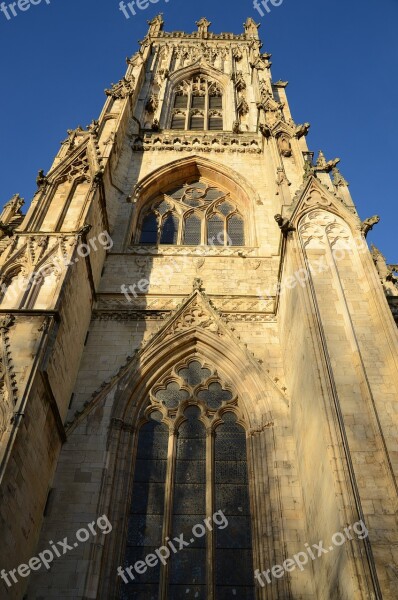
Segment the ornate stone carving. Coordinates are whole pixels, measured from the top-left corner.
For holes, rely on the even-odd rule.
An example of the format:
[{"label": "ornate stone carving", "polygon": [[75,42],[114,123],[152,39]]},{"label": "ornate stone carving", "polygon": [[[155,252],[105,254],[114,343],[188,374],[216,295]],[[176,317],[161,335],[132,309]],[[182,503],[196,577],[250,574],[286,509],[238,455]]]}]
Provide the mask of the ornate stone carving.
[{"label": "ornate stone carving", "polygon": [[88,182],[91,182],[89,161],[86,149],[71,162],[67,166],[61,173],[58,180],[61,182],[66,180],[72,183],[75,179],[80,178],[84,179]]},{"label": "ornate stone carving", "polygon": [[[233,133],[215,134],[197,132],[177,133],[173,131],[161,134],[155,137],[148,131],[144,137],[135,137],[132,146],[133,151],[137,152],[158,151],[174,151],[201,152],[208,153],[212,152],[221,153],[240,153],[261,154],[262,151],[260,143],[261,139],[255,134],[243,134],[240,129],[240,123],[236,120]],[[238,125],[239,127],[239,137],[234,137],[238,135]]]},{"label": "ornate stone carving", "polygon": [[17,392],[18,392],[16,380],[10,348],[9,331],[14,324],[15,320],[12,315],[5,315],[0,318],[0,341],[1,345],[0,362],[0,441],[6,432],[13,419],[14,408],[17,401]]},{"label": "ornate stone carving", "polygon": [[326,161],[325,154],[321,151],[319,151],[318,159],[317,160],[316,165],[316,169],[321,171],[328,172],[332,171],[339,163],[341,159],[339,158],[330,161]]},{"label": "ornate stone carving", "polygon": [[382,253],[372,244],[371,249],[372,258],[378,272],[380,279],[387,294],[393,296],[398,296],[398,277],[394,273],[397,269],[398,265],[387,265],[386,260]]},{"label": "ornate stone carving", "polygon": [[277,141],[280,152],[284,157],[291,157],[292,153],[292,149],[291,144],[289,138],[286,134],[282,134],[277,137]]},{"label": "ornate stone carving", "polygon": [[348,186],[349,184],[341,174],[338,168],[334,167],[332,170],[333,176],[333,182],[334,186],[338,187],[343,186]]},{"label": "ornate stone carving", "polygon": [[128,78],[124,77],[117,83],[112,85],[110,89],[106,89],[105,92],[106,95],[111,97],[116,100],[117,99],[124,99],[130,96],[134,93],[135,89],[134,87],[135,83],[135,79],[132,75]]},{"label": "ornate stone carving", "polygon": [[234,59],[238,62],[239,62],[242,60],[243,56],[243,54],[238,45],[237,47],[233,48],[232,53]]},{"label": "ornate stone carving", "polygon": [[198,32],[200,37],[206,37],[208,33],[208,30],[211,25],[211,22],[209,21],[204,17],[195,23],[198,27]]},{"label": "ornate stone carving", "polygon": [[242,96],[239,100],[238,102],[237,109],[238,114],[242,115],[240,116],[245,116],[249,111],[249,106],[247,102],[245,97]]},{"label": "ornate stone carving", "polygon": [[276,182],[278,186],[279,186],[284,184],[289,186],[292,184],[291,183],[287,178],[284,168],[280,167],[278,167],[277,172],[277,177]]},{"label": "ornate stone carving", "polygon": [[157,94],[151,94],[146,104],[146,111],[149,113],[155,113],[159,105],[159,98]]},{"label": "ornate stone carving", "polygon": [[255,21],[250,17],[249,17],[244,24],[244,28],[246,36],[250,38],[258,38],[258,29],[260,25],[255,23]]},{"label": "ornate stone carving", "polygon": [[8,219],[10,222],[15,216],[22,217],[22,208],[25,203],[23,197],[22,199],[18,193],[13,195],[11,199],[4,205],[4,209],[8,209],[9,218]]},{"label": "ornate stone carving", "polygon": [[242,72],[241,71],[237,71],[231,75],[231,78],[234,83],[236,88],[238,92],[242,91],[247,88],[246,87],[246,83]]}]

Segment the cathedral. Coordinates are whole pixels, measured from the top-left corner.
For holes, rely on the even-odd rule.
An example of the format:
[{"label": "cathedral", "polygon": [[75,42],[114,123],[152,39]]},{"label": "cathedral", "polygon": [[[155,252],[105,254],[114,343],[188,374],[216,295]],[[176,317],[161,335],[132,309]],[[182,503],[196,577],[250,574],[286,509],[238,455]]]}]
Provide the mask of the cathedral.
[{"label": "cathedral", "polygon": [[126,75],[105,90],[106,100],[100,116],[85,128],[69,129],[48,173],[38,172],[36,193],[25,215],[18,193],[5,206],[0,217],[0,328],[1,360],[0,433],[0,598],[16,600],[394,600],[398,590],[398,267],[387,263],[381,251],[367,245],[366,236],[380,217],[360,218],[337,159],[315,154],[306,146],[310,123],[295,123],[287,98],[287,81],[272,81],[270,55],[263,51],[256,22],[248,18],[241,33],[213,33],[208,19],[200,18],[193,33],[167,32],[161,15],[152,20],[136,54],[127,59]]}]

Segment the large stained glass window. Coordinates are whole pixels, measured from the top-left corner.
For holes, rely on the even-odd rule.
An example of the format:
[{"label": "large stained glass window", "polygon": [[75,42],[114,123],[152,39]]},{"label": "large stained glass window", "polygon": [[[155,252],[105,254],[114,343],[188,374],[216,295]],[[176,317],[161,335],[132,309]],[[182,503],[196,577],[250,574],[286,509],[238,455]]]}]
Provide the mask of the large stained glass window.
[{"label": "large stained glass window", "polygon": [[[120,581],[119,599],[135,598],[142,600],[224,600],[228,599],[255,600],[253,568],[251,521],[247,459],[246,434],[238,400],[230,384],[222,380],[217,372],[197,358],[193,358],[177,367],[152,389],[145,411],[145,420],[138,433],[137,447],[124,568],[130,567],[135,579],[126,583]],[[156,556],[156,550],[163,546],[166,559],[149,568],[143,569],[147,555]],[[136,573],[137,560],[140,567],[142,574]]]},{"label": "large stained glass window", "polygon": [[243,218],[236,203],[230,198],[230,194],[210,185],[206,182],[200,180],[181,185],[156,198],[150,205],[145,207],[140,217],[137,241],[142,244],[152,244],[171,245],[180,244],[192,246],[202,245],[217,246],[245,246],[245,227]]}]

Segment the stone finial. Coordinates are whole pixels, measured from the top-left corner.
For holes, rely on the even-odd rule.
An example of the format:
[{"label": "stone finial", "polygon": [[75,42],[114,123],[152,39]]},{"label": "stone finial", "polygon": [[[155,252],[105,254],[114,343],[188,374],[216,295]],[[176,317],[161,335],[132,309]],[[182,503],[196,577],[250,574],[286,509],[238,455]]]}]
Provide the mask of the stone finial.
[{"label": "stone finial", "polygon": [[193,282],[193,291],[203,291],[203,280],[200,278],[195,278]]},{"label": "stone finial", "polygon": [[208,30],[211,25],[211,22],[206,19],[208,18],[202,17],[200,20],[195,23],[198,27],[198,30],[200,37],[206,37],[208,33]]},{"label": "stone finial", "polygon": [[335,168],[332,168],[333,179],[333,183],[336,187],[347,186],[348,188],[348,183],[342,175],[337,167],[333,167]]},{"label": "stone finial", "polygon": [[21,209],[24,204],[24,199],[20,197],[19,193],[13,195],[11,199],[4,205],[4,208],[8,208],[13,209],[15,213],[19,213]]},{"label": "stone finial", "polygon": [[366,239],[368,234],[373,228],[375,225],[379,223],[380,219],[381,218],[377,215],[374,216],[365,220],[361,223],[361,230]]},{"label": "stone finial", "polygon": [[324,154],[322,150],[320,150],[316,164],[317,167],[322,169],[326,167],[327,162]]},{"label": "stone finial", "polygon": [[307,161],[305,161],[304,166],[304,180],[306,180],[310,178],[311,176],[315,175],[315,168],[312,163],[313,162]]},{"label": "stone finial", "polygon": [[162,12],[161,14],[160,12],[154,19],[146,21],[149,25],[148,36],[156,36],[163,28],[164,21]]},{"label": "stone finial", "polygon": [[386,259],[379,249],[372,244],[371,247],[371,252],[372,258],[378,272],[381,281],[384,287],[387,291],[389,295],[398,295],[397,287],[398,285],[398,277],[393,273],[398,270],[398,265],[387,265]]},{"label": "stone finial", "polygon": [[256,24],[256,22],[250,17],[249,16],[244,24],[244,28],[246,36],[251,37],[255,37],[253,38],[259,39],[258,28],[259,30],[260,24]]}]

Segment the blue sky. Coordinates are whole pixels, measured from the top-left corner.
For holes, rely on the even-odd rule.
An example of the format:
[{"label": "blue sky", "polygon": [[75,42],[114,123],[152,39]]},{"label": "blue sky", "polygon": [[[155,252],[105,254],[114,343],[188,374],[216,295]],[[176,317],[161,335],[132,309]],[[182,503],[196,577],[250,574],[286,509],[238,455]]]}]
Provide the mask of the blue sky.
[{"label": "blue sky", "polygon": [[205,0],[189,3],[184,0],[160,0],[127,21],[118,7],[120,0],[43,0],[36,5],[8,20],[0,12],[1,92],[0,97],[0,147],[1,205],[18,191],[29,204],[35,188],[35,180],[38,169],[48,170],[61,141],[66,138],[66,129],[87,124],[97,117],[105,99],[103,89],[124,76],[126,56],[135,53],[148,28],[147,21],[160,11],[164,13],[166,30],[195,31],[195,21],[205,15],[212,23],[212,31],[243,32],[243,21],[250,15],[261,24],[260,34],[266,51],[273,54],[273,79],[289,80],[288,94],[294,118],[298,123],[309,121],[312,126],[308,141],[310,148],[317,153],[322,148],[328,159],[341,157],[341,172],[349,182],[360,215],[364,218],[377,213],[383,218],[368,238],[384,252],[390,262],[398,262],[398,253],[395,241],[397,222],[397,118],[398,96],[397,68],[398,58],[398,0],[369,1],[285,0],[262,18],[254,9],[252,0]]}]

